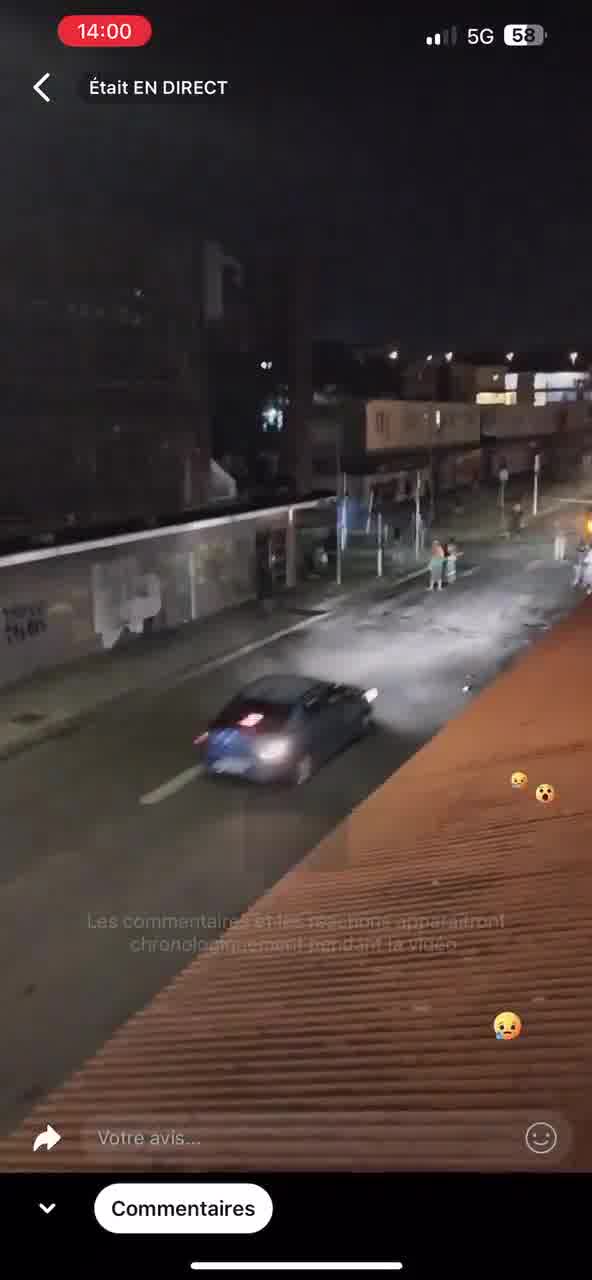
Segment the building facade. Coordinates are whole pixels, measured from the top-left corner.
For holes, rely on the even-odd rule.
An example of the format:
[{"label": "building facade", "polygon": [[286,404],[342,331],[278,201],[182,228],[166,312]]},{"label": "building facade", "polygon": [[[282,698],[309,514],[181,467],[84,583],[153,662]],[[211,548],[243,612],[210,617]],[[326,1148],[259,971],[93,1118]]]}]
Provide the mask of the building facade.
[{"label": "building facade", "polygon": [[[194,235],[172,239],[145,226],[126,227],[118,221],[116,233],[109,220],[80,224],[30,222],[12,244],[7,246],[0,294],[3,463],[0,479],[0,516],[5,524],[52,528],[158,514],[173,514],[208,501],[211,444],[208,366],[210,351],[222,342],[227,316],[223,306],[230,263],[220,248]],[[236,323],[236,307],[227,317]]]}]

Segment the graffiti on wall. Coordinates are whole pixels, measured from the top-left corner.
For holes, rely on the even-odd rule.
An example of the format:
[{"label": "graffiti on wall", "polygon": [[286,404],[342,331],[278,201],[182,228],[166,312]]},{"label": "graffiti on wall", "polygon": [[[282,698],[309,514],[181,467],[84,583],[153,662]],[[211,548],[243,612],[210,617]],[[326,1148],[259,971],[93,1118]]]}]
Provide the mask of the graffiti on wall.
[{"label": "graffiti on wall", "polygon": [[35,602],[2,607],[0,611],[2,619],[2,629],[6,643],[10,645],[21,645],[37,638],[45,633],[48,627],[46,602]]},{"label": "graffiti on wall", "polygon": [[162,608],[161,585],[159,575],[153,572],[144,573],[135,556],[130,556],[108,562],[94,564],[92,568],[93,616],[95,632],[101,639],[104,648],[110,649],[127,636],[141,634],[160,613]]}]

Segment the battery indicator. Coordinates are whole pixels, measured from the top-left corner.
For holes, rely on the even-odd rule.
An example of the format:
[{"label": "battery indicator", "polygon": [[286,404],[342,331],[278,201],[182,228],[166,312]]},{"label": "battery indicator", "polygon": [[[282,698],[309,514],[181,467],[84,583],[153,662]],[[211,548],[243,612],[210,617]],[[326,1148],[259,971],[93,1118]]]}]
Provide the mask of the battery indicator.
[{"label": "battery indicator", "polygon": [[543,45],[546,38],[546,32],[542,25],[538,24],[509,24],[504,27],[504,43],[509,46],[516,48],[526,48]]}]

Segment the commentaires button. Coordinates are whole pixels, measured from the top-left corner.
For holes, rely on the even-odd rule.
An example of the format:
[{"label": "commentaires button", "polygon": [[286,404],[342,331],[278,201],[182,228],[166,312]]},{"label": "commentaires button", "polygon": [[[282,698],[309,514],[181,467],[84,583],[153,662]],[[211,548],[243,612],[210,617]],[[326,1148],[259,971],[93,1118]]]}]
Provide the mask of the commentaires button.
[{"label": "commentaires button", "polygon": [[231,1184],[185,1183],[176,1184],[126,1183],[106,1186],[97,1196],[94,1207],[96,1219],[105,1230],[117,1234],[211,1234],[220,1233],[251,1234],[261,1231],[269,1222],[274,1211],[271,1197],[261,1186],[248,1183]]}]

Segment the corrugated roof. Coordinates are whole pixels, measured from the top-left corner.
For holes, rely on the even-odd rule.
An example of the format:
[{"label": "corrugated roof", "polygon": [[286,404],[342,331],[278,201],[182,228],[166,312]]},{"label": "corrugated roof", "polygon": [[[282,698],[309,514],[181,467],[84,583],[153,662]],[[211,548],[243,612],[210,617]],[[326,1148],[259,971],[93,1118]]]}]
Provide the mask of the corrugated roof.
[{"label": "corrugated roof", "polygon": [[[2,1169],[40,1171],[32,1137],[50,1121],[64,1138],[44,1159],[43,1170],[254,1170],[456,1168],[592,1169],[592,747],[590,725],[592,601],[587,601],[426,746],[241,918],[209,952],[189,966],[148,1008],[138,1014],[70,1081],[52,1094],[0,1148]],[[524,1136],[531,1123],[544,1121],[557,1129],[557,1147],[544,1158],[528,1151]],[[508,1008],[522,1015],[524,1034],[509,1045],[496,1041],[492,1025],[495,1014]],[[106,1130],[144,1134],[143,1146],[111,1145]],[[546,807],[534,798],[538,783],[552,783],[557,797]],[[512,790],[509,777],[515,769],[529,774],[527,791]],[[187,1136],[183,1144],[150,1140],[171,1131]]]}]

